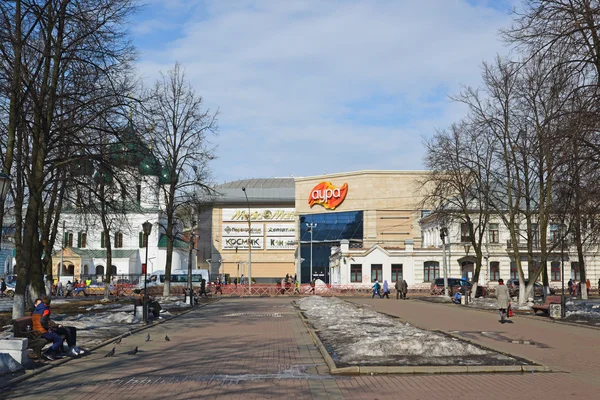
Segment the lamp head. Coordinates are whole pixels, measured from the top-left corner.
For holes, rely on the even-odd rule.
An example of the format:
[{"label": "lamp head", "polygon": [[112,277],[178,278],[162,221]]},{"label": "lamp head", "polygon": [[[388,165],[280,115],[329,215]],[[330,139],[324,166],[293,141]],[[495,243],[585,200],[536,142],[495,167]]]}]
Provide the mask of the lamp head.
[{"label": "lamp head", "polygon": [[148,221],[147,221],[142,224],[144,234],[147,236],[150,236],[152,229],[152,223],[151,223]]},{"label": "lamp head", "polygon": [[241,190],[245,192],[246,190],[246,188],[245,187],[240,188],[243,189]]}]

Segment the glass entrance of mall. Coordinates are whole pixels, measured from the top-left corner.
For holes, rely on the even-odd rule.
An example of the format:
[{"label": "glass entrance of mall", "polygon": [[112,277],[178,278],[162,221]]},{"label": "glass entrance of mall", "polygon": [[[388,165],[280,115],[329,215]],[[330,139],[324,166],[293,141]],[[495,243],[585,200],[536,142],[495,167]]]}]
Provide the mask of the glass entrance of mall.
[{"label": "glass entrance of mall", "polygon": [[363,211],[352,211],[350,212],[331,212],[319,214],[308,214],[300,216],[300,247],[301,269],[300,278],[302,283],[308,283],[312,280],[310,275],[311,265],[311,247],[312,249],[312,277],[330,284],[329,271],[329,259],[331,252],[331,248],[339,246],[342,239],[347,239],[351,242],[363,243]]}]

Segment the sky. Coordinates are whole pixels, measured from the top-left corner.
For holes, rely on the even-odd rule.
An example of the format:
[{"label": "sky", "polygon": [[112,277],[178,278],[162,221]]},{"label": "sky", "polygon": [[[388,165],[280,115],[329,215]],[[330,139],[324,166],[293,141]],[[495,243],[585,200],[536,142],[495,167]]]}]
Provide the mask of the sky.
[{"label": "sky", "polygon": [[498,29],[511,25],[511,8],[517,0],[148,0],[132,21],[130,32],[139,52],[137,72],[148,84],[180,62],[187,78],[208,109],[219,112],[219,133],[208,140],[216,149],[217,158],[210,166],[214,183],[218,184],[241,179],[308,176],[365,170],[423,170],[424,140],[465,116],[465,108],[449,99],[465,85],[480,86],[481,63],[509,52],[498,35]]}]

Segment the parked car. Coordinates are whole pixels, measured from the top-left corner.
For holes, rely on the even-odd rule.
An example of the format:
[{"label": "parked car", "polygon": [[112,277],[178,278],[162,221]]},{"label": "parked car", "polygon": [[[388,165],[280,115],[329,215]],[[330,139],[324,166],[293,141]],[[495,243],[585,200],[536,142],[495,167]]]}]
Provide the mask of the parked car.
[{"label": "parked car", "polygon": [[[519,290],[519,279],[509,279],[506,283],[509,290],[510,297],[518,296]],[[543,296],[543,285],[538,282],[534,282],[534,296]],[[549,291],[551,295],[555,295],[556,290],[550,286]],[[525,285],[529,284],[528,283],[528,279],[525,279]]]},{"label": "parked car", "polygon": [[[450,290],[450,294],[454,293],[457,289],[462,287],[466,285],[469,291],[472,287],[472,283],[462,278],[447,278],[448,282],[448,286]],[[444,278],[437,278],[431,283],[430,292],[432,294],[443,294],[444,290]],[[484,296],[487,295],[487,287],[479,285],[477,289],[476,297]]]}]

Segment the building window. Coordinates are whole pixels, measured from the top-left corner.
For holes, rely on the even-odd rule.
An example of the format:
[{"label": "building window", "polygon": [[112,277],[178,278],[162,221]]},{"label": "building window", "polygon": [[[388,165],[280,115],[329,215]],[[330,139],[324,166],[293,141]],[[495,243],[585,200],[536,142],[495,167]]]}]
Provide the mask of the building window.
[{"label": "building window", "polygon": [[148,238],[143,232],[139,232],[139,246],[140,248],[144,248],[148,246]]},{"label": "building window", "polygon": [[141,185],[137,184],[139,185],[136,185],[136,198],[138,205],[141,201]]},{"label": "building window", "polygon": [[531,227],[531,238],[532,246],[535,248],[539,248],[539,233],[538,224],[532,224]]},{"label": "building window", "polygon": [[500,277],[500,263],[496,261],[490,263],[490,280],[493,281],[498,281],[498,280]]},{"label": "building window", "polygon": [[73,247],[73,233],[71,232],[65,232],[64,235],[64,246],[62,247]]},{"label": "building window", "polygon": [[[537,274],[541,267],[540,261],[538,260],[533,260],[533,273],[536,274]],[[541,274],[537,277],[536,281],[539,281],[541,276]]]},{"label": "building window", "polygon": [[491,223],[489,226],[489,237],[490,243],[499,243],[499,224],[497,223]]},{"label": "building window", "polygon": [[518,275],[516,263],[515,261],[511,261],[510,266],[510,279],[518,279]]},{"label": "building window", "polygon": [[469,226],[472,224],[468,223],[461,223],[461,242],[471,242],[469,231]]},{"label": "building window", "polygon": [[572,262],[571,265],[571,279],[578,281],[580,280],[580,267],[578,262]]},{"label": "building window", "polygon": [[391,278],[392,282],[402,281],[403,277],[403,265],[401,264],[392,264],[391,267],[392,276]]},{"label": "building window", "polygon": [[556,243],[559,239],[560,224],[553,223],[551,224],[550,225],[550,230],[549,241],[552,243]]},{"label": "building window", "polygon": [[560,262],[556,261],[555,261],[551,263],[551,281],[560,281],[561,279],[561,266]]},{"label": "building window", "polygon": [[436,261],[426,261],[428,262],[424,262],[424,282],[430,282],[439,277],[439,263]]},{"label": "building window", "polygon": [[122,232],[117,232],[115,235],[114,247],[117,248],[122,248],[123,246],[123,236]]},{"label": "building window", "polygon": [[106,247],[105,242],[105,237],[104,232],[101,232],[100,235],[100,246],[101,248],[105,248]]},{"label": "building window", "polygon": [[362,282],[362,265],[360,264],[351,264],[350,270],[351,274],[350,279],[351,282]]},{"label": "building window", "polygon": [[78,248],[86,248],[87,246],[87,233],[85,232],[79,232],[78,235]]},{"label": "building window", "polygon": [[371,281],[374,282],[377,280],[381,281],[382,279],[382,264],[372,264],[371,267]]}]

